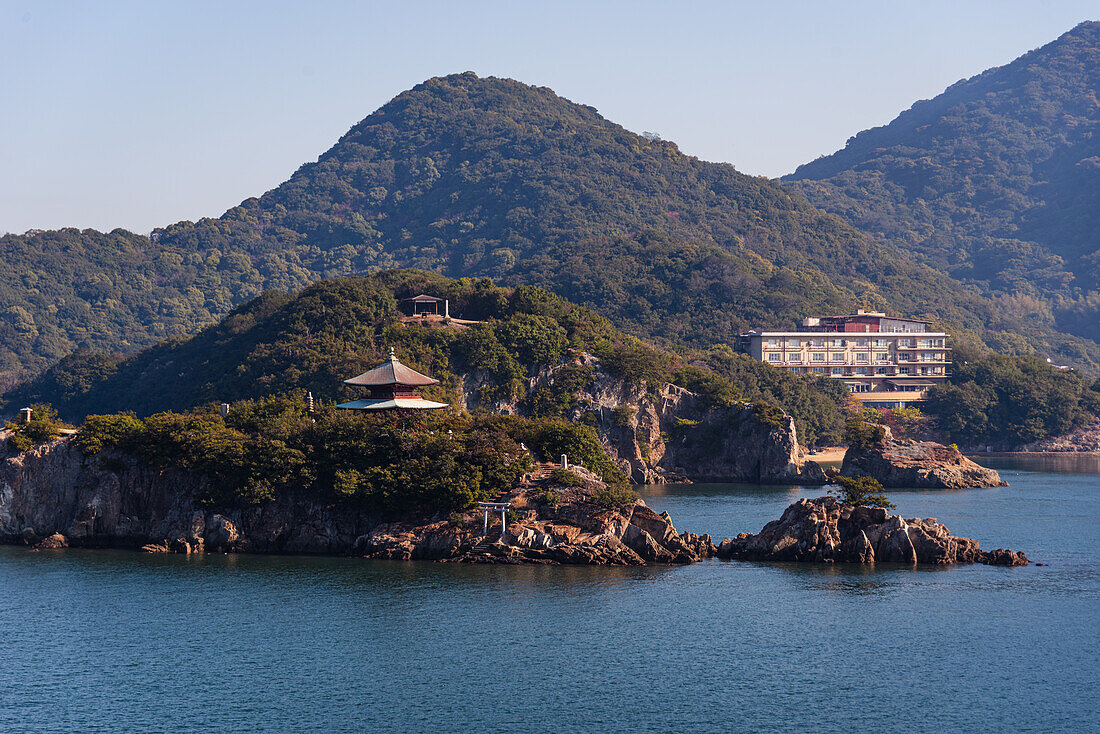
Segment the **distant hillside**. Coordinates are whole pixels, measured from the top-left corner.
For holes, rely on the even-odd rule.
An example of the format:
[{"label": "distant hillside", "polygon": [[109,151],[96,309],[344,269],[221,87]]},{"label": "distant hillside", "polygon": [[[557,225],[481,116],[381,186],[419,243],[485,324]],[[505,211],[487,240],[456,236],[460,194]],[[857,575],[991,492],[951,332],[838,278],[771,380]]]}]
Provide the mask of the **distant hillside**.
[{"label": "distant hillside", "polygon": [[819,207],[842,216],[867,233],[979,289],[995,307],[989,326],[1063,330],[1093,340],[1100,340],[1100,100],[1100,22],[1086,22],[1047,45],[1008,64],[957,83],[936,98],[917,103],[888,125],[859,133],[839,152],[802,166],[787,179]]},{"label": "distant hillside", "polygon": [[933,267],[919,264],[816,208],[776,181],[742,175],[729,165],[703,162],[681,154],[673,143],[641,137],[546,89],[467,73],[429,80],[397,97],[354,127],[332,148],[277,188],[216,218],[175,224],[143,237],[119,231],[108,234],[72,230],[0,238],[0,372],[34,372],[73,348],[129,352],[163,337],[191,333],[266,289],[290,292],[319,279],[413,266],[453,276],[489,277],[543,287],[602,313],[626,331],[667,344],[705,346],[730,340],[741,328],[789,326],[808,314],[844,311],[858,304],[944,321],[954,329],[1008,351],[1039,349],[1075,363],[1100,365],[1100,345],[1064,337],[1049,327],[1001,319],[998,304],[971,292]]}]

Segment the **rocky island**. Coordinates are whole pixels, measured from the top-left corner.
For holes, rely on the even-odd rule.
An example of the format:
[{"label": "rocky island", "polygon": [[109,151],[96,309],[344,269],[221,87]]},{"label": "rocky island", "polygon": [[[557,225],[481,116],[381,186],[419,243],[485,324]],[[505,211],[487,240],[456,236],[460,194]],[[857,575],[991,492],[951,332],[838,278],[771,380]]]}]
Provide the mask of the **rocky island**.
[{"label": "rocky island", "polygon": [[815,499],[803,499],[789,506],[780,519],[770,522],[757,534],[739,534],[736,538],[724,540],[717,551],[719,557],[739,560],[873,563],[880,562],[941,565],[961,563],[979,563],[1014,566],[1029,564],[1024,553],[1002,549],[987,552],[980,550],[978,542],[968,538],[954,536],[934,518],[920,519],[904,519],[896,515],[889,515],[884,508],[843,504],[832,496]]},{"label": "rocky island", "polygon": [[886,437],[882,442],[866,447],[849,447],[839,473],[848,477],[868,476],[878,480],[885,488],[913,488],[956,489],[1007,486],[995,470],[980,466],[962,454],[957,447],[931,442]]}]

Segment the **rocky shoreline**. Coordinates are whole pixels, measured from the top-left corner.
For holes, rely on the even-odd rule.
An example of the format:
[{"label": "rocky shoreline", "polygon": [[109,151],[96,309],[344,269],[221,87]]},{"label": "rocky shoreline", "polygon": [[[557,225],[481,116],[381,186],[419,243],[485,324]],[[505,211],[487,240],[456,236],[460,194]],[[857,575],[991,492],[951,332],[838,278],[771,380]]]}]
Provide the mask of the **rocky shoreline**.
[{"label": "rocky shoreline", "polygon": [[935,564],[980,562],[1006,566],[1027,564],[1024,554],[1002,550],[981,552],[976,541],[953,536],[935,520],[903,519],[878,508],[842,506],[833,498],[798,501],[756,535],[743,533],[716,546],[711,536],[677,531],[667,513],[657,513],[631,494],[611,488],[583,467],[564,471],[542,465],[496,501],[511,503],[506,530],[501,528],[496,514],[487,534],[478,509],[416,521],[387,522],[349,507],[291,495],[272,502],[244,507],[209,508],[195,499],[202,496],[203,478],[179,472],[154,470],[122,455],[84,457],[67,437],[25,452],[0,458],[0,542],[47,549],[71,546],[131,548],[152,552],[308,553],[387,559],[516,564],[636,565],[689,563],[708,558],[826,562]]}]

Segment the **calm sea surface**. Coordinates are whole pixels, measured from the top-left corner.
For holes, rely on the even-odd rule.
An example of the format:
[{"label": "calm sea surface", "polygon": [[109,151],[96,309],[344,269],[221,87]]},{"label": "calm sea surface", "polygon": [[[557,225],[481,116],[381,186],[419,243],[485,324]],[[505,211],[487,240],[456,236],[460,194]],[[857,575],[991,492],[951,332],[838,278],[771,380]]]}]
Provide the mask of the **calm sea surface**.
[{"label": "calm sea surface", "polygon": [[[0,548],[0,732],[115,731],[804,731],[1097,731],[1100,718],[1100,475],[1013,470],[998,462],[1010,488],[890,493],[904,516],[933,516],[987,548],[1012,547],[1047,565],[1013,569],[972,566],[944,569],[821,567],[712,561],[672,568],[483,567],[300,557],[142,555],[135,552]],[[821,491],[728,484],[646,488],[647,503],[670,512],[679,528],[725,536],[758,529],[792,501]]]}]

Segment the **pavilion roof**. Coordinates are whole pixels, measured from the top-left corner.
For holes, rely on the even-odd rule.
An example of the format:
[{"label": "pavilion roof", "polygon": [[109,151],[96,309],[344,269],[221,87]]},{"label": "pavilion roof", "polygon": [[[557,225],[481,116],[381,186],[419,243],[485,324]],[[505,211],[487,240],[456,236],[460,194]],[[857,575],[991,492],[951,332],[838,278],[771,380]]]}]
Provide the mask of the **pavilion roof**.
[{"label": "pavilion roof", "polygon": [[416,410],[428,410],[444,408],[449,404],[432,401],[419,397],[399,397],[372,399],[363,399],[337,405],[336,408],[358,410],[391,410],[395,409]]},{"label": "pavilion roof", "polygon": [[402,301],[427,302],[442,302],[446,299],[439,298],[425,294],[420,294],[414,297],[402,299]]},{"label": "pavilion roof", "polygon": [[438,380],[422,374],[402,364],[395,356],[391,347],[388,359],[380,365],[364,373],[344,381],[347,384],[357,386],[372,386],[395,385],[420,386],[439,384]]}]

